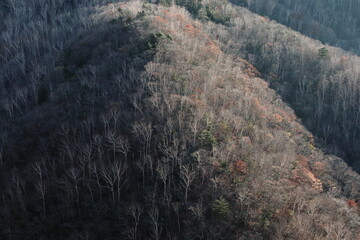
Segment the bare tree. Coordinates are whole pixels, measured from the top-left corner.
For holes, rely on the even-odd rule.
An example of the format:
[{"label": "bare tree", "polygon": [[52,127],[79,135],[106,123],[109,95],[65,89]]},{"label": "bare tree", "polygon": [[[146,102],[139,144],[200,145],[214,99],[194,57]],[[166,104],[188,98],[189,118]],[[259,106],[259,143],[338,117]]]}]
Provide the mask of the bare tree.
[{"label": "bare tree", "polygon": [[133,131],[136,136],[144,145],[144,154],[147,155],[148,155],[150,149],[152,133],[153,133],[152,126],[151,122],[137,122],[132,126],[133,130]]},{"label": "bare tree", "polygon": [[12,118],[14,113],[14,105],[13,101],[12,101],[8,98],[4,98],[6,99],[1,100],[1,103],[4,109],[8,114],[10,118]]},{"label": "bare tree", "polygon": [[81,174],[79,170],[75,168],[71,168],[66,171],[67,178],[70,180],[71,184],[71,188],[73,187],[75,190],[76,196],[76,200],[79,208],[80,195],[79,194],[79,182],[81,178],[80,179]]},{"label": "bare tree", "polygon": [[101,121],[102,121],[104,126],[105,132],[110,132],[110,116],[107,114],[102,114],[101,117]]},{"label": "bare tree", "polygon": [[159,240],[162,232],[162,229],[160,225],[159,218],[159,211],[157,207],[152,207],[154,208],[151,208],[149,213],[150,223],[152,227],[152,231],[154,235],[154,239]]},{"label": "bare tree", "polygon": [[98,156],[100,161],[104,160],[103,159],[104,150],[102,145],[103,143],[103,137],[100,135],[96,135],[93,137],[93,141],[97,151]]},{"label": "bare tree", "polygon": [[92,163],[93,150],[93,146],[91,142],[90,144],[84,144],[82,147],[82,152],[81,161],[83,165],[83,170],[85,175],[86,169],[85,170],[87,164],[88,167],[87,171],[89,175],[91,177],[90,172],[91,174],[90,167]]},{"label": "bare tree", "polygon": [[146,181],[145,176],[146,169],[147,159],[145,155],[144,157],[142,157],[138,160],[137,160],[136,164],[137,168],[139,168],[142,174],[142,183],[144,189],[145,186],[145,179]]},{"label": "bare tree", "polygon": [[3,164],[4,154],[4,146],[2,145],[0,145],[0,166],[4,165]]},{"label": "bare tree", "polygon": [[133,227],[131,233],[132,231],[132,239],[134,240],[138,239],[138,234],[137,236],[138,231],[138,227],[140,222],[140,218],[143,212],[143,208],[141,205],[137,204],[133,205],[130,205],[128,209],[128,213],[132,219],[133,221]]},{"label": "bare tree", "polygon": [[[11,179],[9,186],[9,190],[10,194],[12,194],[13,203],[15,204],[14,200],[16,199],[21,209],[26,213],[27,211],[25,200],[25,181],[19,178],[21,177],[16,174],[17,173],[13,173]],[[13,192],[14,190],[15,195],[14,197]]]},{"label": "bare tree", "polygon": [[121,190],[127,181],[126,174],[127,166],[125,163],[116,161],[116,162],[112,163],[107,166],[103,166],[101,170],[101,174],[105,182],[107,187],[110,191],[112,195],[112,202],[114,206],[115,204],[115,194],[116,192],[117,199],[119,202],[121,195]]},{"label": "bare tree", "polygon": [[89,165],[90,169],[92,175],[95,175],[95,180],[98,188],[99,194],[100,199],[102,200],[102,186],[100,180],[100,171],[96,163],[93,163]]},{"label": "bare tree", "polygon": [[128,138],[126,137],[119,136],[119,138],[118,136],[116,140],[117,142],[117,147],[118,151],[122,153],[123,155],[124,153],[125,160],[127,160],[127,156],[130,150],[130,144]]},{"label": "bare tree", "polygon": [[39,181],[35,186],[37,194],[37,195],[41,198],[42,202],[43,213],[42,216],[44,220],[46,216],[46,204],[45,200],[46,198],[45,194],[46,196],[46,191],[47,187],[43,181]]},{"label": "bare tree", "polygon": [[184,188],[185,190],[185,202],[187,205],[188,197],[188,193],[190,189],[190,187],[195,178],[195,172],[193,172],[189,166],[182,166],[180,174],[181,178],[181,184]]},{"label": "bare tree", "polygon": [[158,175],[162,182],[164,187],[163,193],[165,197],[166,192],[168,187],[167,184],[171,169],[170,169],[169,165],[165,162],[158,164],[157,167],[156,172],[157,170]]},{"label": "bare tree", "polygon": [[173,202],[172,207],[176,215],[177,224],[178,232],[182,231],[181,230],[180,217],[180,207],[178,203],[174,203]]},{"label": "bare tree", "polygon": [[115,156],[117,152],[120,152],[124,154],[125,160],[127,159],[127,155],[129,151],[130,147],[130,145],[127,138],[125,137],[120,136],[116,136],[116,132],[114,131],[108,131],[105,135],[105,137],[108,143],[108,147],[109,146],[112,148],[113,152],[113,157],[115,160]]}]

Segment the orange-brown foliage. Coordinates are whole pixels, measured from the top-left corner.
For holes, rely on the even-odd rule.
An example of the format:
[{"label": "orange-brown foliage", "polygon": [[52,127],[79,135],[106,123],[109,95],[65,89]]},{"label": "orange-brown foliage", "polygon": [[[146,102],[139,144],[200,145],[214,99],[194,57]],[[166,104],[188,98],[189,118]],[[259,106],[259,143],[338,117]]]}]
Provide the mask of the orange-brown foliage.
[{"label": "orange-brown foliage", "polygon": [[163,10],[162,12],[166,15],[171,15],[170,11],[168,10]]},{"label": "orange-brown foliage", "polygon": [[317,161],[313,163],[312,170],[317,176],[319,176],[323,175],[326,171],[326,164],[322,162]]},{"label": "orange-brown foliage", "polygon": [[166,24],[170,22],[164,18],[160,16],[155,16],[154,20],[154,24],[158,25],[161,24]]},{"label": "orange-brown foliage", "polygon": [[234,167],[237,173],[244,174],[248,173],[247,172],[247,166],[246,162],[242,161],[243,160],[239,160],[235,162]]},{"label": "orange-brown foliage", "polygon": [[359,210],[359,203],[358,203],[353,200],[348,200],[347,203],[350,209],[351,208],[352,208],[356,210]]},{"label": "orange-brown foliage", "polygon": [[200,88],[196,87],[194,90],[194,92],[198,93],[199,94],[203,93],[203,90]]},{"label": "orange-brown foliage", "polygon": [[288,113],[281,109],[278,109],[278,113],[282,116],[284,122],[289,123],[294,122],[292,121],[296,120],[296,116],[293,114]]},{"label": "orange-brown foliage", "polygon": [[244,59],[240,59],[240,63],[241,62],[243,63],[245,68],[244,69],[243,71],[250,77],[261,77],[261,74],[260,73],[254,66]]},{"label": "orange-brown foliage", "polygon": [[195,94],[193,94],[188,97],[194,102],[197,107],[202,107],[206,106],[205,102],[202,100],[201,100],[199,96]]},{"label": "orange-brown foliage", "polygon": [[302,166],[303,167],[308,168],[308,163],[309,159],[303,155],[298,155],[297,158],[298,164]]},{"label": "orange-brown foliage", "polygon": [[275,122],[277,123],[281,123],[283,120],[283,118],[278,114],[274,114],[273,117]]},{"label": "orange-brown foliage", "polygon": [[175,14],[167,10],[163,10],[162,12],[165,16],[166,17],[169,19],[177,20],[178,21],[183,22],[185,21],[185,17],[182,15],[178,13]]},{"label": "orange-brown foliage", "polygon": [[211,57],[216,56],[221,52],[220,48],[216,45],[217,44],[210,40],[208,42],[207,40],[205,47],[203,49],[203,53],[206,55]]},{"label": "orange-brown foliage", "polygon": [[309,159],[302,155],[298,155],[297,159],[298,163],[298,167],[293,171],[293,176],[292,180],[300,184],[307,184],[311,186],[314,190],[319,191],[323,191],[322,182],[317,178],[316,178],[314,174],[310,171],[308,161],[309,163]]},{"label": "orange-brown foliage", "polygon": [[268,18],[261,16],[258,17],[263,21],[268,22],[270,20]]},{"label": "orange-brown foliage", "polygon": [[186,24],[185,27],[185,32],[187,32],[187,33],[192,35],[193,36],[198,36],[201,32],[201,31],[192,25],[190,24]]},{"label": "orange-brown foliage", "polygon": [[340,58],[341,62],[346,62],[350,60],[350,57],[348,56],[343,56]]},{"label": "orange-brown foliage", "polygon": [[253,98],[252,101],[253,108],[260,118],[265,118],[266,116],[266,110],[265,106],[261,104],[258,98]]}]

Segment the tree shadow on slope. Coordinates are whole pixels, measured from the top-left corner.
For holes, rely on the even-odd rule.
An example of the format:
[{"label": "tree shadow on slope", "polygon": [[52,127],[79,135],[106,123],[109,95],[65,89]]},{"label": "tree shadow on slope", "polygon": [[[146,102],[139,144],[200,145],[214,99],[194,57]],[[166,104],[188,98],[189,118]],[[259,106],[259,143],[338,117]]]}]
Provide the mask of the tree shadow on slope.
[{"label": "tree shadow on slope", "polygon": [[[5,148],[2,158],[3,162],[1,169],[1,193],[6,194],[18,188],[18,197],[11,202],[7,197],[0,211],[3,216],[7,216],[8,220],[4,218],[1,222],[0,236],[10,236],[14,239],[38,239],[42,236],[46,236],[52,239],[64,239],[75,226],[81,228],[80,223],[90,221],[95,212],[85,210],[91,200],[77,192],[76,197],[81,199],[84,205],[75,210],[63,203],[62,197],[51,189],[52,184],[62,185],[67,177],[76,177],[78,173],[71,170],[78,165],[72,160],[79,154],[79,143],[74,142],[76,138],[80,138],[83,144],[91,145],[94,140],[93,135],[104,132],[103,126],[106,116],[110,110],[122,109],[122,116],[135,119],[132,104],[129,99],[139,85],[138,76],[147,62],[151,60],[155,52],[155,48],[147,48],[146,44],[152,40],[150,36],[140,35],[131,19],[115,19],[109,23],[99,24],[88,31],[76,36],[68,42],[56,64],[49,74],[41,78],[40,86],[36,89],[37,93],[37,104],[28,108],[23,114],[18,114],[1,128],[7,132]],[[38,192],[48,195],[48,199],[42,203],[34,194],[24,194]],[[64,212],[75,218],[70,221],[64,219]],[[103,216],[104,221],[111,225],[111,220]],[[127,121],[125,117],[119,125],[123,125]],[[80,220],[79,211],[84,212]],[[104,199],[112,199],[107,194]],[[50,170],[51,166],[58,166]]]}]

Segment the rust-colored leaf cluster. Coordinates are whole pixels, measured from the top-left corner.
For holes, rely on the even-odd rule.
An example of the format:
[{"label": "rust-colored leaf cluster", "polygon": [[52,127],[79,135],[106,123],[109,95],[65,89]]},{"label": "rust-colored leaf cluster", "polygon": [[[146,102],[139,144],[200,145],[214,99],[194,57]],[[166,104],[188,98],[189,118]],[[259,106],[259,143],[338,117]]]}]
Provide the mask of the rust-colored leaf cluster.
[{"label": "rust-colored leaf cluster", "polygon": [[238,173],[242,174],[246,174],[247,172],[247,166],[246,162],[242,161],[243,160],[239,160],[235,162],[234,167],[235,171]]},{"label": "rust-colored leaf cluster", "polygon": [[244,65],[244,71],[243,69],[244,73],[245,73],[250,77],[261,77],[261,74],[254,66],[244,59],[240,59],[240,63],[241,61]]},{"label": "rust-colored leaf cluster", "polygon": [[359,203],[353,200],[348,200],[347,203],[350,209],[351,208],[357,210],[359,210]]},{"label": "rust-colored leaf cluster", "polygon": [[298,157],[297,161],[298,165],[293,171],[293,175],[292,180],[295,182],[299,184],[306,184],[313,188],[315,190],[319,192],[323,191],[322,181],[315,177],[314,173],[310,171],[309,166],[309,159],[306,157],[302,155],[298,155]]},{"label": "rust-colored leaf cluster", "polygon": [[274,114],[273,116],[274,120],[276,123],[280,123],[284,121],[283,120],[282,116],[278,114]]}]

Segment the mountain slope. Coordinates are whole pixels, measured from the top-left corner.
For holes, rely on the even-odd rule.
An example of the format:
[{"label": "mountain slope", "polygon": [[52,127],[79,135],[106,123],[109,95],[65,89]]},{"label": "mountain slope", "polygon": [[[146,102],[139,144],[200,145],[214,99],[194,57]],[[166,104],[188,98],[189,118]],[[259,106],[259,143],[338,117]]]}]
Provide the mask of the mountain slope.
[{"label": "mountain slope", "polygon": [[355,0],[343,1],[286,1],[272,0],[268,1],[250,0],[233,0],[231,2],[245,6],[256,13],[266,16],[299,32],[312,38],[317,39],[325,43],[345,49],[359,55],[360,51],[360,41],[359,37],[360,31],[359,27],[360,19],[358,13],[360,9],[359,1]]},{"label": "mountain slope", "polygon": [[[360,59],[349,52],[322,44],[258,15],[252,13],[244,8],[235,6],[225,1],[212,1],[208,0],[202,9],[211,9],[211,16],[217,16],[223,26],[213,25],[209,31],[223,43],[222,47],[226,52],[240,56],[246,59],[256,67],[270,84],[296,112],[306,126],[315,134],[320,145],[326,146],[326,150],[343,158],[355,169],[359,169],[359,121],[359,71],[358,66]],[[209,14],[203,16],[199,10],[198,18],[209,19]]]},{"label": "mountain slope", "polygon": [[8,134],[2,138],[1,194],[2,198],[0,226],[0,237],[7,239],[240,239],[358,239],[360,219],[355,199],[359,191],[359,186],[348,184],[359,182],[359,176],[350,170],[341,159],[325,154],[315,146],[312,135],[300,122],[294,112],[260,76],[264,74],[235,52],[231,54],[227,46],[232,46],[224,26],[210,22],[194,20],[186,10],[175,6],[170,8],[136,1],[103,5],[92,17],[98,21],[86,31],[80,32],[67,41],[61,54],[40,78],[36,104],[22,105],[2,118],[2,129],[7,129]]}]

